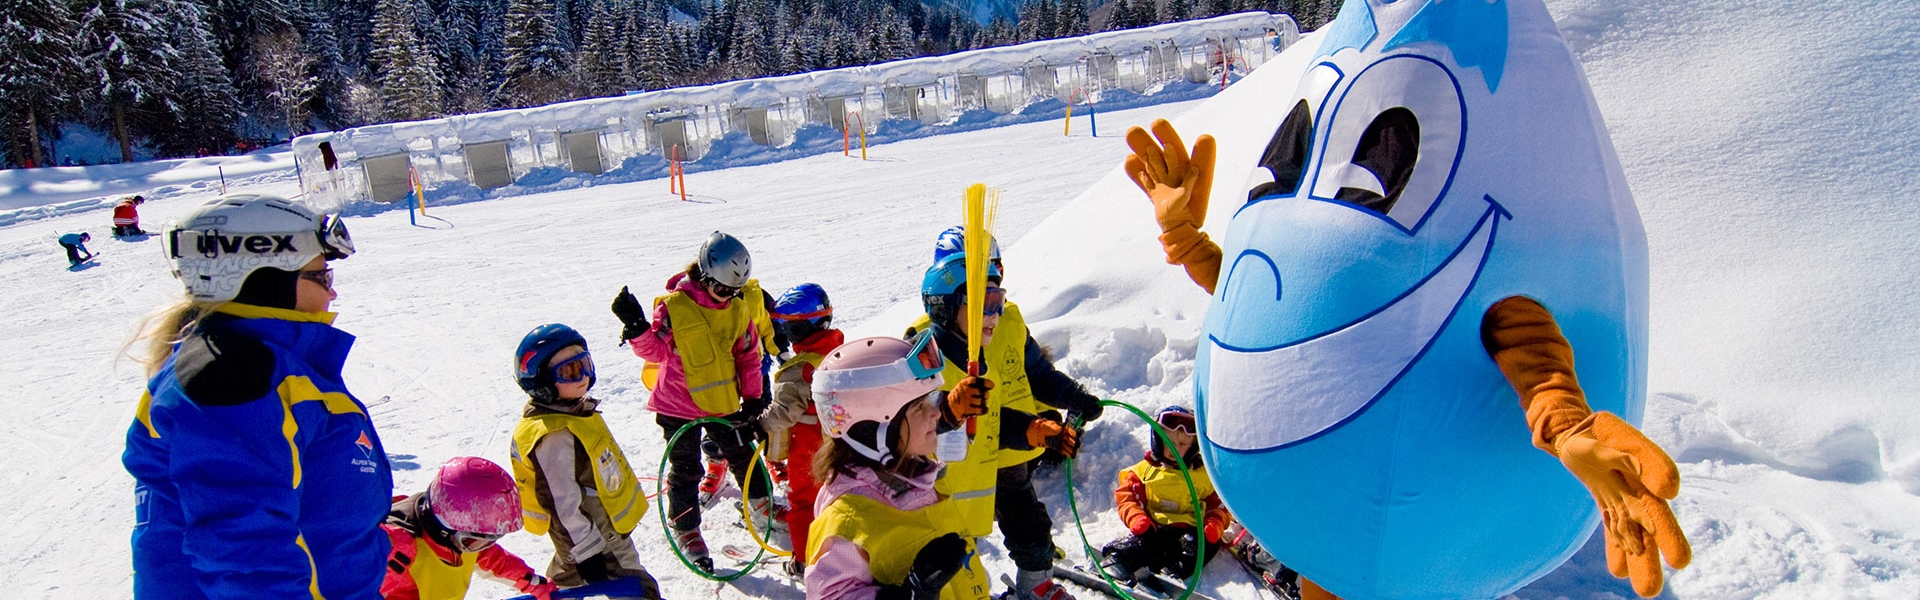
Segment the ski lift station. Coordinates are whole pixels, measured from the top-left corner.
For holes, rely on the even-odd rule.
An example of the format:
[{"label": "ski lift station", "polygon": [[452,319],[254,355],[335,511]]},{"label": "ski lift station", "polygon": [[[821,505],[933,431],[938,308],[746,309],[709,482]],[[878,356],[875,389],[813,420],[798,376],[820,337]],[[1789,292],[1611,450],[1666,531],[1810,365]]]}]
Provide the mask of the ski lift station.
[{"label": "ski lift station", "polygon": [[307,200],[320,210],[336,210],[358,201],[393,202],[407,198],[416,181],[427,190],[461,184],[484,190],[505,187],[536,169],[557,168],[592,176],[614,171],[636,157],[697,162],[718,140],[786,148],[803,135],[873,135],[890,121],[934,128],[1021,113],[1044,102],[1049,109],[1118,97],[1146,100],[1176,83],[1188,91],[1199,85],[1219,85],[1253,70],[1299,39],[1298,27],[1289,15],[1250,12],[1184,22],[801,74],[736,81],[409,122],[391,123],[302,136],[291,143]]}]

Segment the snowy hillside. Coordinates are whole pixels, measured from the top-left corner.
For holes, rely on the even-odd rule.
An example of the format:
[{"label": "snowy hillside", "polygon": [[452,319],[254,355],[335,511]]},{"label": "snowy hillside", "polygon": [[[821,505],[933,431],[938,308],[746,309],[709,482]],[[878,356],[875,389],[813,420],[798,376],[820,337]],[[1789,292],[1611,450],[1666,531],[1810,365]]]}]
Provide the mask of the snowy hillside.
[{"label": "snowy hillside", "polygon": [[[1681,462],[1684,489],[1674,506],[1695,547],[1693,566],[1670,576],[1668,598],[1920,598],[1920,413],[1910,402],[1920,383],[1920,309],[1911,265],[1920,263],[1920,183],[1912,81],[1920,81],[1920,9],[1902,0],[1755,5],[1731,0],[1665,1],[1553,0],[1549,6],[1586,69],[1646,224],[1652,263],[1651,375],[1646,430]],[[721,228],[744,238],[769,288],[814,280],[832,293],[841,323],[862,334],[895,334],[913,312],[934,233],[958,221],[960,188],[977,180],[1006,189],[998,230],[1006,250],[1008,292],[1067,370],[1101,394],[1147,407],[1190,402],[1193,350],[1206,297],[1160,257],[1149,209],[1113,168],[1127,151],[1117,138],[1060,137],[1058,123],[1037,123],[878,145],[867,162],[830,155],[687,175],[692,202],[669,198],[664,180],[592,186],[436,208],[416,228],[397,210],[351,221],[361,253],[338,264],[340,327],[359,336],[345,379],[369,407],[396,466],[397,492],[418,492],[441,459],[471,453],[505,463],[506,434],[524,397],[509,379],[509,349],[530,326],[558,320],[582,329],[598,352],[609,422],[644,476],[651,476],[664,443],[644,405],[637,360],[618,347],[607,303],[622,284],[647,292],[687,262],[706,233]],[[105,207],[0,224],[0,277],[9,293],[0,322],[0,405],[9,415],[0,428],[0,513],[14,528],[0,540],[0,596],[24,598],[129,597],[130,480],[117,460],[142,380],[138,367],[115,357],[137,318],[178,293],[154,241],[98,241],[103,264],[74,274],[65,270],[52,234],[82,229],[105,234]],[[1119,532],[1106,480],[1143,450],[1142,427],[1113,412],[1089,431],[1079,494],[1096,545]],[[1214,99],[1102,114],[1114,129],[1167,116],[1195,134],[1275,84],[1256,73]],[[1523,598],[1631,598],[1630,587],[1607,576],[1599,547],[1591,543],[1568,564],[1516,595]],[[709,597],[717,588],[677,566],[650,514],[634,537],[671,598]],[[182,186],[143,208],[150,229],[213,195],[205,175],[162,167],[142,178]],[[1210,567],[1203,589],[1225,599],[1257,597],[1239,568],[1224,560]],[[1056,542],[1080,558],[1058,473],[1037,483],[1054,509]],[[800,598],[771,571],[716,590],[719,597]],[[285,166],[248,179],[245,190],[295,194],[299,185]],[[81,200],[12,187],[0,196],[6,209]],[[539,565],[552,551],[544,540],[516,534],[502,543]],[[719,509],[707,516],[711,543],[747,543]],[[115,194],[137,191],[98,175],[73,184]],[[1235,128],[1271,127],[1277,115],[1257,114]],[[473,597],[507,597],[507,588],[487,583]],[[1210,224],[1223,226],[1229,202],[1218,201]],[[1005,554],[991,553],[989,569],[1010,570]]]}]

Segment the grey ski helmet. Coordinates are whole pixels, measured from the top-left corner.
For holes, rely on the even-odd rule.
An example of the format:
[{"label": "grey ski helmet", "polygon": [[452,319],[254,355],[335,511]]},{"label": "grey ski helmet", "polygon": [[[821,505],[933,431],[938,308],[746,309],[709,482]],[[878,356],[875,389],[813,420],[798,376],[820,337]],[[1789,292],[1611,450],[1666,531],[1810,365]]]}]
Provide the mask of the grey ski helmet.
[{"label": "grey ski helmet", "polygon": [[706,278],[721,285],[733,288],[745,287],[751,275],[751,261],[749,253],[745,247],[737,238],[723,232],[715,231],[703,244],[700,250],[697,265]]}]

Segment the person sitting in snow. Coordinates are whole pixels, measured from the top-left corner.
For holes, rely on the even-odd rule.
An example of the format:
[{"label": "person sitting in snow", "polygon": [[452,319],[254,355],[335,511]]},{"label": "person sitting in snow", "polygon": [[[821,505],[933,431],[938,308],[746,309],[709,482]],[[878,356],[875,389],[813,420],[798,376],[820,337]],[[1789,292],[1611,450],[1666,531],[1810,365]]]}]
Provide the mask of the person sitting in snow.
[{"label": "person sitting in snow", "polygon": [[528,532],[548,535],[556,548],[546,573],[555,583],[567,588],[625,578],[638,578],[643,596],[656,600],[661,597],[657,582],[642,565],[630,536],[647,510],[647,500],[624,454],[597,409],[601,401],[586,396],[596,379],[592,359],[582,335],[563,324],[546,324],[529,331],[514,354],[516,381],[531,397],[511,438],[513,471]]},{"label": "person sitting in snow", "polygon": [[58,237],[58,243],[65,249],[70,266],[76,266],[83,262],[92,258],[93,254],[83,244],[91,240],[90,234],[86,232],[71,232]]},{"label": "person sitting in snow", "polygon": [[[1143,576],[1158,571],[1182,580],[1193,573],[1195,554],[1204,554],[1203,564],[1211,560],[1220,548],[1221,534],[1233,520],[1215,492],[1201,461],[1193,412],[1181,406],[1171,406],[1158,411],[1155,418],[1172,442],[1171,447],[1150,432],[1150,447],[1143,460],[1119,473],[1115,492],[1116,510],[1130,533],[1102,548],[1102,568],[1115,580],[1129,585]],[[1189,470],[1193,486],[1190,491],[1175,456],[1181,457]],[[1195,495],[1199,497],[1204,521],[1196,521]]]},{"label": "person sitting in snow", "polygon": [[505,581],[538,600],[549,600],[556,587],[515,555],[495,544],[500,537],[522,529],[521,499],[513,479],[496,464],[478,457],[455,457],[442,465],[425,493],[397,497],[382,527],[392,544],[380,593],[385,600],[458,600],[465,597],[475,568]]},{"label": "person sitting in snow", "polygon": [[113,237],[123,237],[141,235],[147,235],[139,226],[138,206],[144,203],[144,196],[136,195],[122,200],[115,205],[112,218],[113,226],[112,233]]}]

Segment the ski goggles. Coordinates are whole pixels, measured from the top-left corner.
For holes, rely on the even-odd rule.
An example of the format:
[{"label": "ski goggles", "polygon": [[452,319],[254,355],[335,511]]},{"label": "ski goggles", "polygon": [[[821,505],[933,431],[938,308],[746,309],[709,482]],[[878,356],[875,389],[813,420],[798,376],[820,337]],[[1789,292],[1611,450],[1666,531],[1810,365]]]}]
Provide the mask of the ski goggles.
[{"label": "ski goggles", "polygon": [[457,531],[453,531],[450,537],[454,544],[464,552],[469,553],[479,552],[495,544],[504,535],[498,534],[491,534]]},{"label": "ski goggles", "polygon": [[333,269],[329,268],[325,268],[318,270],[301,270],[296,272],[299,278],[313,282],[329,290],[332,290],[333,280]]},{"label": "ski goggles", "polygon": [[725,285],[711,278],[707,278],[705,282],[710,294],[716,298],[722,300],[729,300],[739,297],[741,293],[741,288]]},{"label": "ski goggles", "polygon": [[983,304],[983,316],[997,316],[1004,314],[1005,296],[1005,289],[1000,287],[990,287],[985,290],[985,300]]},{"label": "ski goggles", "polygon": [[570,384],[588,380],[595,376],[594,364],[589,353],[582,352],[564,360],[552,367],[553,376],[556,383]]},{"label": "ski goggles", "polygon": [[1197,434],[1197,429],[1194,417],[1189,414],[1173,412],[1161,415],[1158,420],[1161,426],[1172,431],[1177,431],[1188,434]]},{"label": "ski goggles", "polygon": [[906,361],[908,369],[915,379],[924,379],[938,376],[944,369],[945,361],[935,341],[932,329],[928,328],[922,331],[910,340],[911,349]]},{"label": "ski goggles", "polygon": [[318,241],[322,249],[322,255],[327,260],[345,259],[356,251],[343,219],[337,215],[329,215],[324,217],[318,231]]}]

